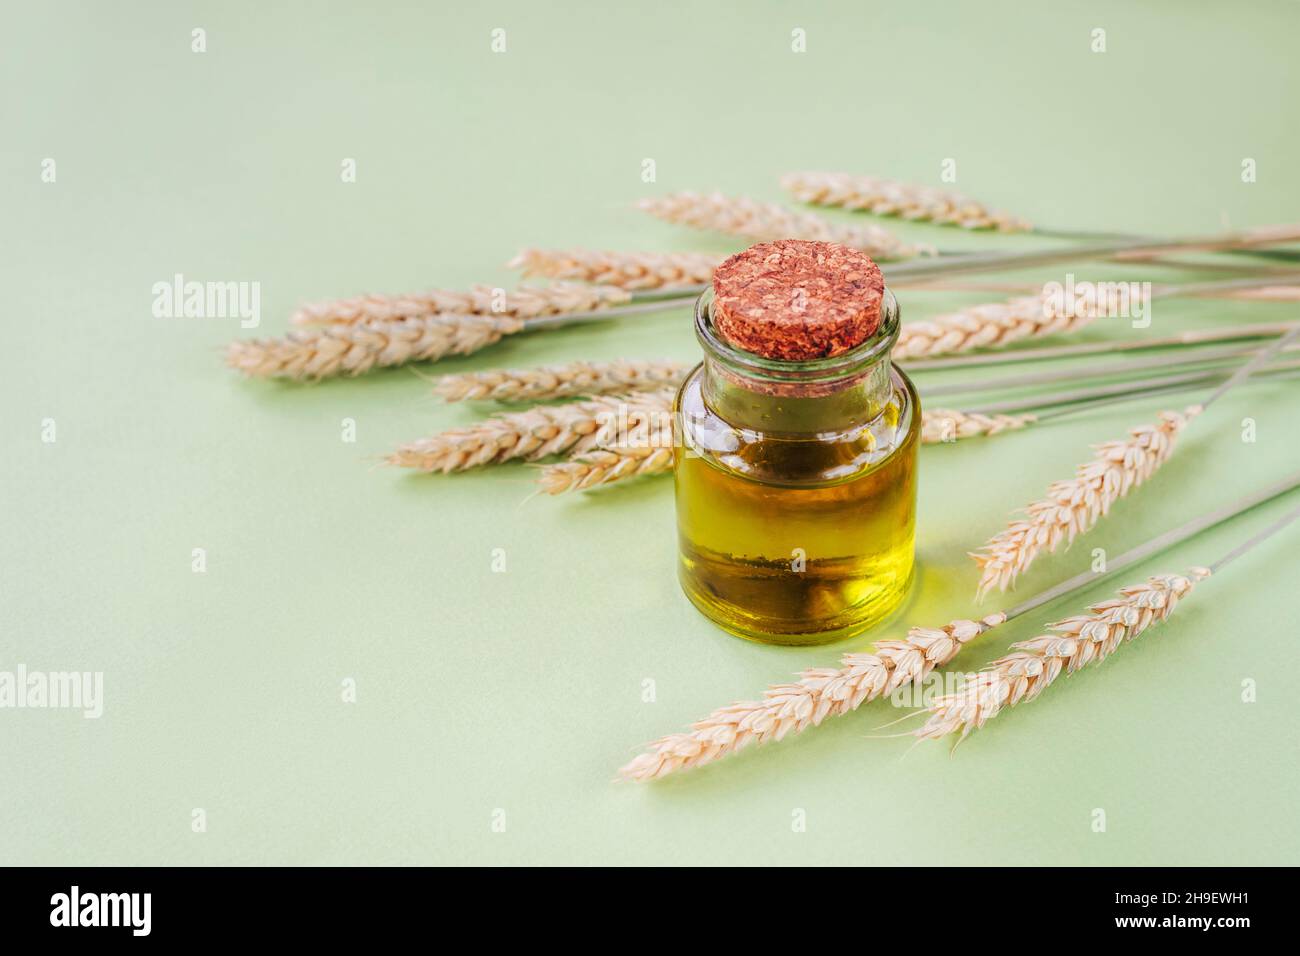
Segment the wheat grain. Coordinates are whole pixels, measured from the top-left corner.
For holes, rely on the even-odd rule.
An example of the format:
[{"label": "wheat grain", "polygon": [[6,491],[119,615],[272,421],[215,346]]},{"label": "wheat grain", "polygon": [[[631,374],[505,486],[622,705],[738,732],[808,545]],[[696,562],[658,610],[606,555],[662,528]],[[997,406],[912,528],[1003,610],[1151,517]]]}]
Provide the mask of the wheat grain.
[{"label": "wheat grain", "polygon": [[1075,331],[1097,319],[1125,313],[1133,303],[1124,293],[1116,294],[1093,287],[1073,302],[1051,294],[1017,298],[1001,303],[984,304],[930,319],[903,323],[892,354],[895,359],[922,358],[967,351],[978,348],[1005,346],[1019,340]]},{"label": "wheat grain", "polygon": [[530,248],[523,250],[506,265],[510,268],[520,268],[524,275],[591,282],[631,290],[647,290],[699,285],[710,282],[714,269],[726,256],[712,253],[691,253],[600,252],[585,250],[547,250]]},{"label": "wheat grain", "polygon": [[921,440],[923,444],[947,443],[973,437],[990,437],[1006,431],[1021,429],[1037,421],[1037,416],[1031,413],[1013,415],[1005,414],[987,414],[940,408],[922,411],[922,421]]},{"label": "wheat grain", "polygon": [[614,439],[624,431],[669,412],[672,398],[670,391],[621,396],[605,396],[568,404],[536,407],[522,411],[501,413],[468,427],[451,430],[403,445],[386,459],[388,464],[430,472],[448,473],[515,459],[533,461],[554,454],[582,452]]},{"label": "wheat grain", "polygon": [[442,376],[435,387],[435,394],[450,402],[474,399],[490,399],[502,401],[536,400],[583,395],[595,395],[659,389],[679,383],[691,366],[681,362],[644,360],[616,360],[607,362],[579,362],[528,369],[507,369]]},{"label": "wheat grain", "polygon": [[866,702],[889,694],[909,683],[922,681],[931,671],[950,662],[967,643],[1006,620],[1006,615],[996,612],[979,621],[957,620],[939,629],[913,627],[902,641],[878,641],[873,652],[844,654],[838,668],[814,668],[802,671],[795,682],[770,685],[761,701],[741,701],[719,709],[692,725],[692,730],[660,738],[618,772],[622,779],[645,781],[709,763],[754,743],[763,744],[820,725],[826,718],[849,713]]},{"label": "wheat grain", "polygon": [[1026,517],[1012,522],[1008,528],[991,539],[972,556],[981,569],[978,598],[994,588],[1005,591],[1027,569],[1041,551],[1051,552],[1091,529],[1108,511],[1114,502],[1151,477],[1172,453],[1178,435],[1202,407],[1193,405],[1181,413],[1162,411],[1159,423],[1131,428],[1128,439],[1099,444],[1093,459],[1077,468],[1074,478],[1053,483],[1048,489],[1046,497],[1024,508]]},{"label": "wheat grain", "polygon": [[1278,301],[1291,302],[1300,301],[1300,285],[1272,285],[1202,293],[1206,297],[1248,300],[1257,301]]},{"label": "wheat grain", "polygon": [[1005,232],[1030,231],[1032,225],[1022,218],[989,208],[978,202],[955,192],[870,176],[840,173],[800,172],[782,176],[781,186],[801,201],[818,205],[868,211],[875,214],[897,216],[909,220],[928,221],[944,225],[955,225],[970,229],[994,229]]},{"label": "wheat grain", "polygon": [[371,320],[353,325],[332,325],[319,328],[293,330],[284,337],[234,341],[227,347],[226,364],[251,377],[276,377],[296,379],[317,379],[337,375],[358,375],[375,368],[472,353],[524,329],[525,322],[513,318],[461,315],[440,315],[396,321]]},{"label": "wheat grain", "polygon": [[971,677],[954,694],[938,697],[929,708],[929,719],[915,734],[920,737],[936,739],[959,731],[962,738],[982,726],[1004,708],[1034,699],[1064,672],[1072,672],[1106,658],[1123,643],[1135,639],[1152,624],[1167,619],[1181,599],[1212,573],[1206,568],[1194,568],[1186,575],[1162,575],[1150,577],[1146,583],[1122,588],[1117,598],[1091,605],[1088,613],[1049,625],[1050,633],[1011,645],[1018,650],[999,659]]},{"label": "wheat grain", "polygon": [[538,286],[522,286],[512,292],[481,284],[464,291],[436,289],[426,292],[394,295],[374,294],[302,305],[290,318],[294,325],[351,324],[398,320],[444,314],[479,315],[523,320],[564,313],[592,311],[628,303],[632,299],[626,290],[610,286],[592,286],[567,281]]},{"label": "wheat grain", "polygon": [[882,261],[936,254],[932,247],[905,243],[878,226],[841,226],[809,213],[793,211],[775,204],[759,202],[747,197],[729,197],[716,193],[706,195],[684,192],[639,201],[639,208],[665,221],[742,237],[755,241],[767,241],[779,239],[799,239],[835,242],[857,248]]}]

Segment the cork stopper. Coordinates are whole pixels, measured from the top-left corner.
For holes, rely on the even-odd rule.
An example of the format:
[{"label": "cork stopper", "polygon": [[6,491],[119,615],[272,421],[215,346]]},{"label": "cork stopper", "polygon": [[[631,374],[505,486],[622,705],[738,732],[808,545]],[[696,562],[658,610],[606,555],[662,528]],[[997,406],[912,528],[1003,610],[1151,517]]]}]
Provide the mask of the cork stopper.
[{"label": "cork stopper", "polygon": [[878,266],[864,252],[839,244],[819,241],[779,240],[758,244],[725,260],[714,272],[712,324],[720,337],[735,347],[771,360],[802,361],[838,355],[863,343],[875,333],[881,323],[884,281]]}]

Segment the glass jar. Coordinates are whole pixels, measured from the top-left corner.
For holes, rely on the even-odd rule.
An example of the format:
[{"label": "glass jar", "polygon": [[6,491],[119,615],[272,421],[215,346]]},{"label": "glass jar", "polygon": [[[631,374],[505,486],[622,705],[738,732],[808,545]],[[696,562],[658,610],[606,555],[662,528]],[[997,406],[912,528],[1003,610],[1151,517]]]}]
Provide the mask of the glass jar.
[{"label": "glass jar", "polygon": [[894,612],[907,594],[913,573],[917,451],[921,418],[915,387],[889,360],[900,322],[898,303],[886,288],[881,305],[881,323],[869,338],[840,355],[803,361],[773,360],[736,348],[719,336],[712,321],[713,290],[706,291],[697,301],[694,325],[706,357],[679,388],[674,409],[681,427],[673,456],[679,539],[679,578],[687,596],[701,612],[731,633],[763,643],[797,645],[823,644],[864,630]]}]

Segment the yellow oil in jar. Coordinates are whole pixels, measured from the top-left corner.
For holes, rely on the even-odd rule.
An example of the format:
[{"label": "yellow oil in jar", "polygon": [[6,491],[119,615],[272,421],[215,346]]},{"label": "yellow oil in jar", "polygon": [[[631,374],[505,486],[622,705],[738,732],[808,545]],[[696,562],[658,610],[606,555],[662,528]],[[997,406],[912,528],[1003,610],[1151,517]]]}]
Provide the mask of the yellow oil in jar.
[{"label": "yellow oil in jar", "polygon": [[[701,367],[686,380],[677,396],[678,421],[683,422],[674,467],[679,539],[679,576],[685,593],[699,610],[729,632],[762,643],[800,645],[825,643],[865,630],[890,615],[906,596],[913,574],[917,451],[921,417],[915,389],[903,373],[891,368],[888,395],[872,419],[844,430],[818,430],[795,434],[740,427],[723,419],[704,401]],[[771,402],[774,419],[789,414],[775,397],[758,397],[752,403]]]}]

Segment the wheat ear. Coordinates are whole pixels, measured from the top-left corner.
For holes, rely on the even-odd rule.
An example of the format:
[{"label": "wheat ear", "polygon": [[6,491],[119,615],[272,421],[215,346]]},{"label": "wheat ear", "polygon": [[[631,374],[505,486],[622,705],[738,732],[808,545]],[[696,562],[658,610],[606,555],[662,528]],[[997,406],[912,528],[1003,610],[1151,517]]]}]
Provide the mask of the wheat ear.
[{"label": "wheat ear", "polygon": [[681,362],[644,360],[618,360],[606,362],[579,362],[528,369],[507,369],[442,376],[435,387],[435,394],[449,402],[476,399],[490,399],[502,401],[537,400],[584,395],[597,395],[659,389],[679,383],[691,366]]},{"label": "wheat ear", "polygon": [[643,436],[627,438],[613,442],[598,442],[595,447],[575,454],[567,461],[544,466],[537,481],[543,491],[550,495],[589,489],[626,479],[666,473],[673,468],[673,431],[670,424],[661,423]]},{"label": "wheat ear", "polygon": [[777,740],[821,724],[826,718],[849,713],[866,702],[887,695],[909,683],[923,680],[931,671],[950,662],[967,643],[1006,620],[1006,614],[994,613],[979,621],[957,620],[941,628],[911,628],[904,640],[876,642],[873,652],[844,654],[838,668],[813,668],[802,671],[795,682],[770,685],[762,700],[738,702],[719,709],[692,725],[692,730],[660,738],[618,772],[622,779],[644,781],[706,764],[751,745]]},{"label": "wheat ear", "polygon": [[508,263],[507,268],[520,268],[524,275],[590,282],[630,290],[645,290],[699,285],[710,282],[714,269],[726,256],[712,253],[671,253],[601,252],[586,250],[547,250],[530,248],[523,250]]},{"label": "wheat ear", "polygon": [[877,215],[896,216],[909,220],[928,221],[943,225],[954,225],[969,229],[994,229],[1005,232],[1030,231],[1033,227],[1026,220],[988,207],[956,192],[870,176],[820,172],[796,172],[782,177],[781,186],[801,201],[818,205],[868,211]]},{"label": "wheat ear", "polygon": [[1049,625],[1050,633],[1011,645],[1018,650],[993,662],[989,667],[968,678],[955,694],[941,696],[930,705],[928,721],[915,734],[923,738],[940,738],[959,731],[962,739],[1004,709],[1035,698],[1064,672],[1073,672],[1089,664],[1101,662],[1122,644],[1142,634],[1151,624],[1165,620],[1195,585],[1211,575],[1209,568],[1192,568],[1187,575],[1161,575],[1150,577],[1146,583],[1121,588],[1117,598],[1090,605],[1090,613]]},{"label": "wheat ear", "polygon": [[368,321],[352,325],[335,325],[295,330],[280,338],[237,340],[227,346],[226,364],[251,377],[278,377],[296,379],[317,379],[338,375],[358,375],[376,368],[475,352],[525,328],[525,322],[513,318],[461,315],[442,315],[396,321]]},{"label": "wheat ear", "polygon": [[442,314],[481,315],[499,318],[528,319],[570,312],[587,312],[629,303],[632,299],[626,290],[610,286],[593,286],[569,282],[557,282],[541,286],[522,286],[512,292],[480,284],[463,291],[437,289],[426,292],[394,295],[376,294],[305,304],[293,313],[290,320],[294,325],[351,324],[398,320]]},{"label": "wheat ear", "polygon": [[1095,288],[1074,303],[1048,294],[1013,299],[1003,303],[984,304],[930,319],[904,323],[892,353],[895,359],[921,358],[968,351],[977,348],[1005,346],[1019,340],[1075,331],[1097,319],[1115,315],[1129,306],[1122,295],[1103,294]]},{"label": "wheat ear", "polygon": [[717,193],[707,195],[684,192],[638,201],[639,208],[665,221],[760,241],[791,238],[835,242],[861,249],[879,260],[895,260],[935,254],[933,247],[904,243],[886,230],[876,226],[840,226],[811,213],[793,211],[776,204],[759,202],[747,197],[730,197]]},{"label": "wheat ear", "polygon": [[1148,479],[1171,455],[1178,435],[1203,406],[1193,405],[1182,413],[1162,411],[1159,423],[1131,428],[1128,439],[1099,444],[1093,459],[1077,468],[1074,478],[1053,483],[1048,489],[1046,497],[1024,508],[1026,517],[1012,522],[1007,529],[992,538],[972,556],[981,569],[978,598],[994,588],[1005,591],[1042,551],[1051,552],[1091,529],[1117,500]]},{"label": "wheat ear", "polygon": [[386,459],[388,464],[430,472],[448,473],[515,459],[532,461],[554,454],[583,452],[615,437],[625,429],[653,419],[671,408],[672,391],[621,396],[605,396],[563,405],[535,407],[524,411],[501,413],[468,427],[451,430],[403,445]]}]

